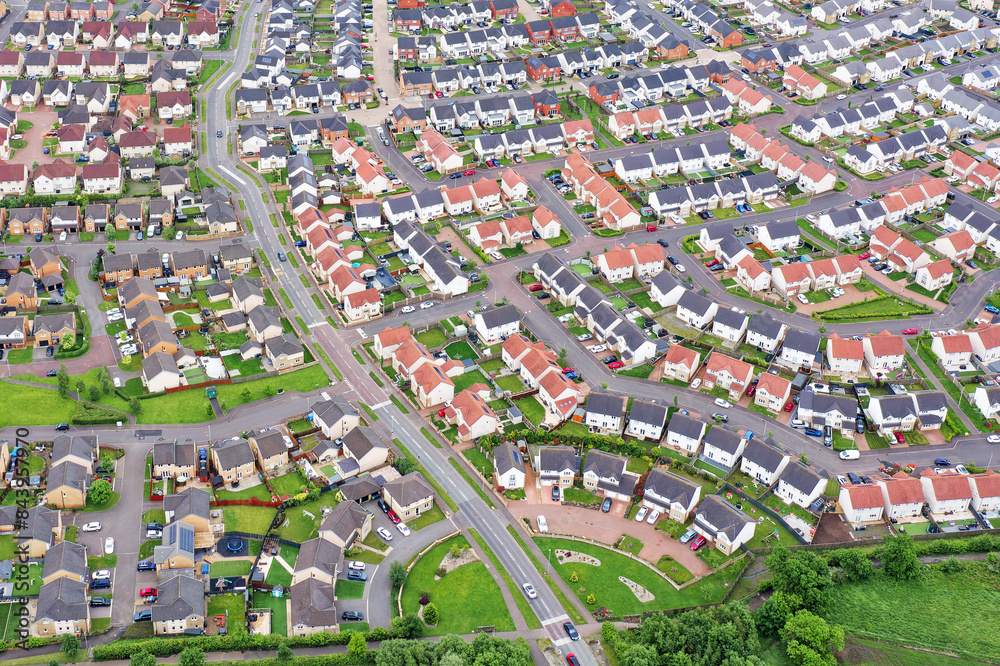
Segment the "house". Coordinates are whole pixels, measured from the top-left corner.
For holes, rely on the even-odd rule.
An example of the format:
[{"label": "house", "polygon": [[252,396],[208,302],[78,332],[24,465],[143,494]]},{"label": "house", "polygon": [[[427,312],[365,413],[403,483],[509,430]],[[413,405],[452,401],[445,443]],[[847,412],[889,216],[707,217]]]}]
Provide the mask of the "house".
[{"label": "house", "polygon": [[940,474],[931,469],[926,469],[920,473],[920,480],[928,509],[938,520],[943,519],[947,516],[953,519],[969,517],[968,511],[973,497],[972,490],[967,476],[950,471]]},{"label": "house", "polygon": [[701,485],[657,467],[650,471],[645,482],[642,500],[643,504],[652,510],[659,511],[665,517],[680,523],[685,523],[693,513],[701,498]]},{"label": "house", "polygon": [[821,496],[826,488],[827,480],[822,477],[800,462],[793,462],[788,464],[781,474],[774,494],[783,499],[786,503],[795,504],[803,508],[808,508],[812,502]]},{"label": "house", "polygon": [[84,636],[90,633],[91,621],[87,596],[87,583],[68,577],[59,577],[51,582],[45,583],[39,588],[34,618],[30,625],[30,635],[41,638],[50,638],[68,634]]},{"label": "house", "polygon": [[718,495],[708,495],[698,507],[692,527],[696,532],[707,539],[714,541],[716,548],[727,555],[734,553],[737,549],[753,538],[756,521],[726,502],[724,498]]},{"label": "house", "polygon": [[757,239],[772,253],[782,252],[801,246],[800,229],[794,220],[782,222],[774,222],[757,228]]},{"label": "house", "polygon": [[736,433],[722,426],[715,426],[705,434],[703,455],[709,460],[728,469],[732,468],[743,453],[747,440]]},{"label": "house", "polygon": [[750,386],[754,369],[752,365],[717,352],[713,352],[709,358],[703,381],[705,389],[712,389],[717,385],[729,391],[730,399],[737,400],[741,397],[746,388]]},{"label": "house", "polygon": [[681,295],[677,304],[676,317],[683,322],[696,329],[703,330],[712,322],[718,309],[718,304],[714,301],[699,293],[692,291],[686,291]]},{"label": "house", "polygon": [[890,477],[877,480],[883,499],[885,514],[889,520],[920,517],[924,503],[924,493],[920,480],[901,471]]},{"label": "house", "polygon": [[215,442],[211,448],[211,455],[217,474],[222,477],[223,481],[228,484],[241,479],[256,476],[256,458],[249,442],[242,438],[233,438]]},{"label": "house", "polygon": [[821,339],[818,335],[809,332],[798,330],[790,330],[787,334],[783,343],[781,353],[777,360],[780,364],[790,368],[796,369],[801,367],[812,368],[815,359],[819,350]]},{"label": "house", "polygon": [[698,451],[707,428],[707,424],[700,420],[676,412],[670,419],[667,429],[665,444],[685,451],[692,454]]},{"label": "house", "polygon": [[356,427],[345,434],[342,439],[343,455],[352,459],[357,463],[358,468],[361,473],[380,468],[386,464],[389,452],[388,446],[374,430],[368,427]]},{"label": "house", "polygon": [[881,488],[873,484],[843,484],[840,489],[838,500],[840,505],[844,512],[844,519],[853,526],[859,526],[868,523],[875,523],[883,521],[884,503]]},{"label": "house", "polygon": [[493,460],[496,482],[499,487],[505,489],[520,489],[524,487],[526,472],[521,453],[513,443],[506,441],[493,449]]},{"label": "house", "polygon": [[267,338],[264,342],[264,353],[269,365],[279,372],[291,370],[304,363],[304,349],[297,337],[289,333],[284,333]]},{"label": "house", "polygon": [[612,433],[620,435],[624,426],[625,398],[604,393],[595,392],[590,394],[587,399],[587,412],[584,422],[590,431],[605,435]]},{"label": "house", "polygon": [[655,442],[660,440],[666,423],[668,410],[665,406],[651,402],[638,399],[634,400],[630,409],[625,432],[627,436]]},{"label": "house", "polygon": [[700,366],[700,355],[697,351],[678,345],[671,345],[662,363],[662,377],[684,382],[691,382]]},{"label": "house", "polygon": [[176,440],[168,440],[154,443],[153,450],[152,472],[153,478],[158,479],[162,477],[167,477],[176,479],[184,477],[191,478],[195,476],[196,467],[195,446],[191,440],[180,442]]},{"label": "house", "polygon": [[[967,476],[972,493],[971,508],[981,514],[997,511],[1000,507],[1000,475],[992,471],[982,473],[972,474]],[[47,552],[46,562],[49,556]]]},{"label": "house", "polygon": [[741,471],[766,486],[770,486],[775,483],[781,473],[789,463],[790,457],[778,449],[765,443],[758,438],[754,438],[749,441],[744,449],[740,465]]},{"label": "house", "polygon": [[864,341],[842,338],[835,333],[828,337],[826,353],[826,364],[831,371],[839,375],[858,375],[862,373],[864,358]]},{"label": "house", "polygon": [[192,630],[205,630],[205,592],[204,582],[186,574],[177,574],[172,577],[160,582],[157,588],[157,602],[151,609],[154,635],[176,635],[188,633]]},{"label": "house", "polygon": [[584,488],[593,492],[602,491],[605,497],[626,501],[630,499],[639,479],[638,475],[625,471],[628,459],[623,456],[607,453],[598,449],[591,449],[588,453],[582,469],[582,477]]},{"label": "house", "polygon": [[43,564],[42,577],[42,585],[47,584],[62,578],[86,583],[89,569],[87,564],[86,547],[70,541],[61,541],[46,551]]},{"label": "house", "polygon": [[498,342],[518,333],[521,317],[520,313],[514,305],[506,305],[499,307],[492,308],[484,312],[477,312],[474,319],[475,329],[480,338],[490,344]]},{"label": "house", "polygon": [[[342,549],[332,541],[320,537],[316,537],[302,543],[295,565],[291,583],[292,594],[303,594],[303,586],[298,585],[304,581],[317,585],[323,585],[330,586],[331,591],[340,572],[343,559]],[[329,620],[332,632],[336,625],[336,616],[331,616]],[[330,612],[336,611],[333,607],[333,598],[331,593],[329,601]],[[308,624],[312,625],[314,621],[310,620]],[[345,501],[345,505],[351,504]],[[296,624],[302,620],[298,619]]]},{"label": "house", "polygon": [[784,339],[787,326],[771,317],[770,313],[766,312],[752,316],[746,330],[746,344],[755,347],[760,351],[771,352],[775,351],[780,343]]},{"label": "house", "polygon": [[182,523],[194,531],[194,549],[209,549],[214,545],[215,535],[212,528],[210,513],[210,503],[211,497],[208,491],[200,488],[190,487],[171,495],[167,495],[164,499],[163,506],[166,525]]},{"label": "house", "polygon": [[320,524],[317,537],[328,541],[341,548],[350,548],[357,542],[363,541],[370,533],[372,526],[372,515],[362,507],[351,501],[346,501],[338,504]]},{"label": "house", "polygon": [[964,333],[954,335],[934,336],[931,345],[931,351],[936,357],[941,367],[948,372],[958,372],[969,368],[973,352],[973,348],[970,336]]},{"label": "house", "polygon": [[46,481],[46,487],[44,496],[46,505],[60,509],[83,508],[86,504],[86,496],[90,487],[91,475],[87,468],[71,460],[63,460],[52,465]]},{"label": "house", "polygon": [[248,435],[248,440],[260,467],[263,471],[275,470],[288,464],[288,447],[286,447],[283,434],[278,430],[270,430],[266,431],[251,431]]},{"label": "house", "polygon": [[753,403],[775,413],[780,413],[789,399],[791,388],[791,381],[781,376],[765,372],[761,374],[756,387]]},{"label": "house", "polygon": [[546,446],[539,447],[534,466],[542,487],[556,485],[562,487],[568,487],[572,485],[579,468],[579,461],[573,448],[566,446]]},{"label": "house", "polygon": [[411,473],[389,482],[382,489],[383,498],[391,509],[404,521],[418,517],[422,513],[432,509],[434,502],[434,492],[430,485],[424,480],[420,472],[411,472]]},{"label": "house", "polygon": [[905,361],[905,348],[902,336],[891,334],[887,331],[883,331],[876,335],[863,337],[865,361],[869,371],[873,378],[887,376],[892,372],[902,368]]}]

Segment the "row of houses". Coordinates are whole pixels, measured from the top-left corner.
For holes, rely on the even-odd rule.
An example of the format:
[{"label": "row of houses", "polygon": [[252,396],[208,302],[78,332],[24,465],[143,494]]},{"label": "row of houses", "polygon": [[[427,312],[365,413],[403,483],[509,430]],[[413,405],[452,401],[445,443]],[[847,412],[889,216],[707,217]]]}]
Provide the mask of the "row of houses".
[{"label": "row of houses", "polygon": [[[873,234],[886,223],[897,225],[902,223],[906,217],[916,215],[944,205],[949,200],[949,190],[946,182],[939,178],[923,177],[919,182],[900,188],[891,188],[885,196],[869,204],[832,210],[822,214],[814,221],[816,228],[831,237],[841,240],[866,234]],[[982,242],[990,228],[980,216],[975,216],[970,208],[960,206],[953,217],[957,229],[964,229],[963,221],[968,220],[973,224],[970,233],[975,235],[978,242]],[[908,255],[915,259],[918,255],[910,246],[904,244]],[[908,269],[911,261],[902,260],[899,264]]]},{"label": "row of houses", "polygon": [[837,175],[835,171],[826,168],[815,161],[805,161],[776,139],[767,139],[752,125],[741,123],[730,131],[730,141],[733,148],[744,153],[745,159],[756,162],[769,171],[774,170],[779,180],[783,182],[795,181],[801,191],[808,194],[818,194],[832,190],[837,183]]},{"label": "row of houses", "polygon": [[749,176],[724,179],[709,182],[653,191],[649,196],[648,204],[659,218],[663,218],[672,215],[687,216],[700,211],[732,207],[738,204],[757,204],[776,200],[781,193],[781,185],[774,172],[769,171]]},{"label": "row of houses", "polygon": [[594,81],[589,85],[589,95],[593,100],[607,107],[608,102],[619,105],[631,105],[636,109],[647,106],[649,102],[656,102],[668,97],[678,99],[686,97],[693,92],[708,93],[716,86],[725,85],[732,77],[732,71],[721,61],[711,61],[703,65],[676,65],[640,73]]},{"label": "row of houses", "polygon": [[398,132],[412,131],[418,133],[431,126],[441,132],[482,128],[499,127],[511,124],[529,125],[536,122],[551,119],[562,115],[562,100],[548,89],[537,92],[477,98],[473,100],[432,103],[425,108],[410,108],[399,106],[392,113],[393,122]]},{"label": "row of houses", "polygon": [[393,26],[396,32],[419,32],[424,28],[440,30],[451,30],[481,22],[501,21],[505,19],[512,21],[519,16],[517,4],[511,0],[480,0],[463,5],[449,6],[435,6],[431,7],[421,6],[416,9],[399,7],[394,13]]},{"label": "row of houses", "polygon": [[195,50],[219,45],[219,26],[214,18],[184,22],[177,20],[155,20],[148,23],[141,21],[122,21],[116,24],[109,20],[111,16],[91,17],[74,20],[50,20],[42,22],[29,21],[15,22],[11,25],[10,42],[18,48],[48,46],[54,49],[75,49],[79,43],[89,43],[100,49],[128,50],[139,46],[181,48],[186,44]]},{"label": "row of houses", "polygon": [[915,104],[912,96],[906,89],[898,89],[885,94],[880,98],[851,108],[840,107],[825,113],[816,114],[811,117],[800,116],[793,120],[789,129],[791,136],[805,142],[814,143],[825,137],[833,139],[845,136],[858,136],[864,133],[872,135],[875,128],[893,122],[899,113],[909,113]]},{"label": "row of houses", "polygon": [[567,157],[562,173],[565,182],[571,185],[576,196],[585,204],[595,206],[594,217],[609,229],[624,230],[638,227],[641,223],[641,217],[638,212],[621,193],[604,178],[585,157],[576,152]]},{"label": "row of houses", "polygon": [[[723,48],[733,48],[741,46],[745,40],[744,34],[730,23],[723,19],[719,15],[710,5],[692,0],[668,0],[664,6],[674,9],[675,15],[682,17],[691,23],[705,35],[713,38],[716,44]],[[605,0],[605,10],[614,18],[618,13],[619,4],[612,5],[612,0]]]},{"label": "row of houses", "polygon": [[916,90],[919,95],[925,95],[932,100],[940,102],[939,111],[954,113],[977,126],[987,133],[991,133],[1000,129],[1000,107],[986,99],[963,90],[938,74],[934,74],[928,77],[923,78],[918,82]]}]

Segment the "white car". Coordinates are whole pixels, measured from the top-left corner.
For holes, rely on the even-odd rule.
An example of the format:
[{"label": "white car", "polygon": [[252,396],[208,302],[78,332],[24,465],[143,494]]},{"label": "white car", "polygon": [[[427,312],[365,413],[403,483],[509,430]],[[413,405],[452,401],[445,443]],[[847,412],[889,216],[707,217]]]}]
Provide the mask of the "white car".
[{"label": "white car", "polygon": [[120,321],[124,319],[124,315],[120,313],[116,314],[112,314],[108,315],[108,321],[112,323],[115,322]]},{"label": "white car", "polygon": [[101,530],[102,526],[100,522],[95,521],[86,524],[81,528],[83,532],[97,532]]},{"label": "white car", "polygon": [[860,454],[859,450],[855,449],[848,449],[840,452],[839,457],[843,460],[856,460],[860,458]]},{"label": "white car", "polygon": [[586,333],[578,336],[577,337],[578,340],[582,342],[588,341],[592,339],[593,339],[593,335],[588,333]]},{"label": "white car", "polygon": [[525,593],[529,599],[534,599],[538,596],[536,591],[534,587],[529,583],[523,583],[522,587]]},{"label": "white car", "polygon": [[113,537],[108,537],[105,539],[104,550],[105,554],[110,555],[114,553],[115,542]]},{"label": "white car", "polygon": [[805,304],[809,304],[809,300],[802,294],[801,293],[796,296],[800,303]]},{"label": "white car", "polygon": [[546,533],[548,532],[546,519],[543,515],[539,515],[537,518],[538,531],[541,533]]},{"label": "white car", "polygon": [[381,538],[386,541],[391,541],[393,538],[390,532],[384,527],[379,527],[376,531]]},{"label": "white car", "polygon": [[701,383],[701,378],[696,378],[690,382],[690,387],[693,389],[698,389]]},{"label": "white car", "polygon": [[839,100],[844,100],[848,97],[846,95],[842,94],[838,95],[837,95],[836,99]]},{"label": "white car", "polygon": [[645,518],[648,512],[648,507],[642,506],[637,513],[635,518],[636,522],[642,522]]},{"label": "white car", "polygon": [[432,301],[425,301],[421,303],[420,308],[422,309],[426,309],[430,308],[434,306],[434,302]]},{"label": "white car", "polygon": [[995,435],[989,435],[986,440],[990,443],[1000,443],[1000,435],[999,435],[993,434]]},{"label": "white car", "polygon": [[722,408],[729,408],[733,405],[728,401],[720,398],[716,398],[714,402],[715,405]]},{"label": "white car", "polygon": [[603,344],[592,346],[589,350],[593,353],[602,353],[607,350],[607,346]]},{"label": "white car", "polygon": [[401,522],[396,525],[398,531],[404,536],[410,536],[411,532],[409,528],[403,523]]},{"label": "white car", "polygon": [[162,530],[154,529],[152,530],[146,530],[146,539],[162,539]]},{"label": "white car", "polygon": [[92,572],[92,580],[110,579],[111,575],[111,571],[108,569],[103,569]]},{"label": "white car", "polygon": [[646,520],[647,524],[654,525],[657,521],[659,519],[660,513],[658,510],[653,510],[649,515]]},{"label": "white car", "polygon": [[681,264],[676,264],[675,269],[680,273],[684,273],[686,272],[686,268]]},{"label": "white car", "polygon": [[495,260],[499,261],[504,259],[503,255],[500,252],[496,251],[492,251],[489,256]]},{"label": "white car", "polygon": [[405,314],[407,314],[415,312],[416,308],[413,306],[405,306],[401,308],[401,312]]},{"label": "white car", "polygon": [[996,203],[999,199],[1000,201],[1000,197],[999,197],[995,195],[993,196],[992,196],[987,199],[987,203],[991,204]]},{"label": "white car", "polygon": [[364,571],[366,568],[365,563],[360,561],[352,561],[348,563],[349,570]]},{"label": "white car", "polygon": [[743,74],[742,77],[743,80],[747,82],[748,82],[752,81],[751,77],[747,74]]}]

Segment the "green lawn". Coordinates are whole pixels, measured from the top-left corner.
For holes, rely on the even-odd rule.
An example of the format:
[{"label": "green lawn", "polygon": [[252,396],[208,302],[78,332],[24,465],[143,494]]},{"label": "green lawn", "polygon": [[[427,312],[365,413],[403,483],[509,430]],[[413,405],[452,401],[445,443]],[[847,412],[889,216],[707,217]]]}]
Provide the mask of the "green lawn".
[{"label": "green lawn", "polygon": [[1000,634],[983,630],[982,615],[984,609],[1000,607],[1000,575],[988,573],[982,562],[965,562],[963,572],[947,576],[935,567],[924,573],[918,581],[899,582],[878,576],[862,583],[837,585],[830,596],[827,619],[844,626],[848,633],[868,638],[901,642],[913,646],[948,652],[972,658],[993,661],[1000,652]]},{"label": "green lawn", "polygon": [[485,475],[488,479],[494,474],[494,466],[491,460],[485,456],[478,448],[472,448],[464,451],[463,454],[474,468],[481,472],[485,471]]},{"label": "green lawn", "polygon": [[237,595],[234,594],[230,595],[214,595],[208,598],[207,607],[207,616],[222,615],[227,615],[227,627],[243,627],[246,607],[245,597],[241,594]]},{"label": "green lawn", "polygon": [[545,409],[534,396],[531,396],[514,401],[515,406],[519,409],[526,419],[536,426],[540,424],[544,420],[545,414]]},{"label": "green lawn", "polygon": [[435,503],[430,510],[424,512],[418,517],[408,522],[407,525],[412,529],[418,530],[444,519],[444,515],[441,509]]},{"label": "green lawn", "polygon": [[431,549],[416,562],[409,573],[402,597],[404,613],[417,612],[421,593],[426,592],[439,611],[439,621],[435,628],[426,628],[425,634],[431,635],[462,634],[473,632],[478,626],[491,625],[498,631],[514,631],[514,625],[498,586],[482,562],[475,562],[461,566],[447,574],[443,579],[435,581],[435,574],[449,548],[453,545],[466,546],[469,542],[462,536],[457,536]]},{"label": "green lawn", "polygon": [[272,633],[282,635],[288,635],[287,626],[287,598],[276,598],[264,593],[254,593],[253,604],[255,608],[270,608],[272,611]]},{"label": "green lawn", "polygon": [[272,487],[279,496],[288,495],[294,495],[300,493],[305,486],[305,482],[300,474],[296,472],[292,472],[271,480]]},{"label": "green lawn", "polygon": [[22,426],[26,423],[37,425],[55,425],[70,421],[77,407],[72,400],[62,400],[54,390],[0,382],[0,403],[10,405],[19,405],[17,410],[0,410],[0,427]]},{"label": "green lawn", "polygon": [[[287,509],[285,515],[285,522],[278,526],[278,533],[282,538],[301,543],[317,536],[322,513],[324,507],[334,508],[337,503],[333,493],[328,493],[313,502],[308,502],[298,506]],[[308,511],[313,517],[306,515]]]},{"label": "green lawn", "polygon": [[516,375],[507,375],[496,379],[496,383],[500,389],[516,394],[525,388],[524,384],[520,378]]},{"label": "green lawn", "polygon": [[[277,392],[277,388],[282,388],[286,391],[298,391],[307,392],[328,385],[330,380],[320,364],[312,366],[283,375],[264,378],[242,384],[222,385],[218,386],[218,398],[221,404],[225,404],[227,410],[246,403],[269,397],[268,391]],[[243,395],[243,391],[248,388],[250,396],[248,400]],[[199,391],[195,390],[182,393],[199,393],[204,401],[204,394]],[[157,421],[163,423],[172,422],[169,420]]]},{"label": "green lawn", "polygon": [[245,576],[249,574],[252,568],[252,563],[248,560],[224,560],[215,562],[210,565],[210,577]]},{"label": "green lawn", "polygon": [[476,359],[478,356],[469,344],[464,341],[459,341],[451,344],[446,347],[445,350],[450,358],[455,360]]},{"label": "green lawn", "polygon": [[234,531],[239,531],[252,534],[266,534],[276,513],[275,509],[264,507],[240,506],[228,506],[223,508],[223,518],[227,530]]},{"label": "green lawn", "polygon": [[435,327],[427,330],[414,336],[417,341],[423,344],[429,349],[433,349],[445,344],[448,338],[445,332],[441,328]]},{"label": "green lawn", "polygon": [[[679,592],[670,584],[646,566],[614,551],[595,545],[555,538],[535,537],[534,541],[545,556],[551,552],[552,565],[570,588],[585,605],[588,594],[594,593],[596,600],[595,606],[606,606],[613,615],[626,614],[637,614],[647,610],[670,609],[717,602],[721,600],[727,588],[736,576],[740,567],[732,566]],[[556,556],[556,550],[586,553],[601,561],[600,567],[580,563],[560,564]],[[653,601],[641,603],[627,586],[618,580],[619,574],[643,586],[656,597]],[[575,572],[578,578],[578,582],[570,583],[570,577]]]},{"label": "green lawn", "polygon": [[481,371],[477,369],[471,372],[466,372],[463,374],[452,378],[455,386],[455,393],[457,394],[475,384],[484,384],[489,386],[489,381]]},{"label": "green lawn", "polygon": [[336,584],[336,594],[339,599],[344,599],[348,600],[357,599],[361,599],[364,595],[365,583],[360,581],[344,580],[338,580]]}]

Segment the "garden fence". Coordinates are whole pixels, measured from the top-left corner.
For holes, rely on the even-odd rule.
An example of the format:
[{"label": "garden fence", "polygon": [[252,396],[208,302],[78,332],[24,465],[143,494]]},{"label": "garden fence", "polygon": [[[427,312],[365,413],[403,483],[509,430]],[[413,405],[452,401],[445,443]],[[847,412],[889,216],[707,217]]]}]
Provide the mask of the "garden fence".
[{"label": "garden fence", "polygon": [[[764,504],[748,495],[726,482],[719,491],[719,495],[725,492],[731,492],[738,496],[741,500],[750,502],[756,508],[789,532],[801,545],[807,542],[778,514]],[[761,524],[759,520],[757,524]]]}]

